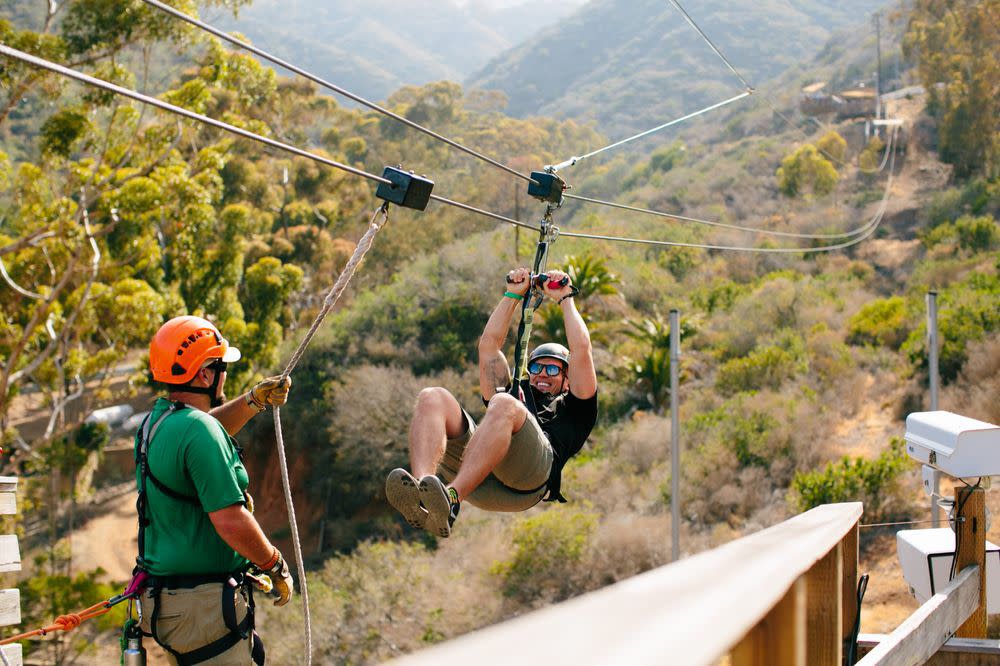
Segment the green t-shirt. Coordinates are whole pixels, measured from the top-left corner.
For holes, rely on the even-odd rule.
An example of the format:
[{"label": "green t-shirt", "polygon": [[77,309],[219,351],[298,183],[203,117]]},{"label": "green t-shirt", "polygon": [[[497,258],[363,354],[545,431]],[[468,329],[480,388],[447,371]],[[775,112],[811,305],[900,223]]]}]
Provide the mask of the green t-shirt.
[{"label": "green t-shirt", "polygon": [[[147,479],[146,487],[148,512],[151,524],[145,528],[145,557],[149,574],[158,575],[203,574],[230,572],[243,569],[248,562],[224,542],[215,530],[207,513],[245,502],[244,492],[248,485],[248,475],[239,457],[235,442],[215,418],[196,408],[184,407],[164,418],[147,448],[149,468],[154,476],[170,489],[180,494],[197,498],[201,506],[168,496]],[[170,401],[159,397],[153,408],[150,418],[151,427],[171,405]],[[137,484],[140,474],[137,466]]]}]

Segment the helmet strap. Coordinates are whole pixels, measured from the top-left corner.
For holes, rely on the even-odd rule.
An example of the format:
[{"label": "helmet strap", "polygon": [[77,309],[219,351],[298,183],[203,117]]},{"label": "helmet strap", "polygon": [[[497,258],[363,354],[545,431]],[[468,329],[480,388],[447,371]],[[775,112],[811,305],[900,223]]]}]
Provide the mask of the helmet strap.
[{"label": "helmet strap", "polygon": [[223,400],[217,395],[222,373],[216,370],[214,378],[211,385],[207,387],[194,386],[189,383],[184,385],[180,385],[175,389],[180,391],[208,395],[210,398],[210,406],[213,408],[223,405]]}]

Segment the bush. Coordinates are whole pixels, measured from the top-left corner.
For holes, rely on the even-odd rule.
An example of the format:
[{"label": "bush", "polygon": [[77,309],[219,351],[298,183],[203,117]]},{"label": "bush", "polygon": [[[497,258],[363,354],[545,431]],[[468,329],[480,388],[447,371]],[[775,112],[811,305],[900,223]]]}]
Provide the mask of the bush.
[{"label": "bush", "polygon": [[909,461],[903,450],[903,441],[897,437],[893,437],[888,448],[874,460],[846,457],[835,463],[830,463],[821,471],[799,473],[794,477],[791,486],[795,506],[802,512],[823,504],[852,501],[863,501],[866,516],[871,520],[879,520],[893,517],[906,507],[896,481],[909,466]]},{"label": "bush", "polygon": [[561,508],[555,508],[524,519],[514,525],[512,539],[514,552],[509,559],[495,563],[489,571],[501,579],[504,595],[526,603],[542,598],[557,600],[566,598],[570,591],[566,569],[582,561],[589,542],[596,528],[598,518],[592,513]]},{"label": "bush", "polygon": [[973,253],[990,251],[1000,247],[1000,226],[992,216],[987,215],[979,217],[962,216],[953,223],[946,222],[935,227],[921,236],[924,245],[929,249],[945,243],[954,244],[958,249]]},{"label": "bush", "polygon": [[[1000,309],[997,305],[1000,300],[1000,276],[975,274],[963,282],[956,284],[941,292],[939,299],[940,308],[938,321],[940,344],[939,363],[942,382],[950,382],[956,378],[968,358],[969,343],[982,340],[988,335],[1000,329]],[[914,367],[923,371],[927,371],[926,324],[913,331],[902,347]]]},{"label": "bush", "polygon": [[890,298],[877,300],[865,305],[849,320],[847,338],[848,344],[863,345],[867,344],[887,347],[897,351],[911,331],[908,322],[906,301],[901,297],[895,296]]},{"label": "bush", "polygon": [[793,336],[790,345],[775,345],[756,348],[745,357],[732,359],[723,364],[720,369],[716,381],[716,389],[724,395],[733,395],[740,392],[761,390],[766,388],[775,389],[779,388],[783,382],[805,368],[803,342],[798,336]]}]

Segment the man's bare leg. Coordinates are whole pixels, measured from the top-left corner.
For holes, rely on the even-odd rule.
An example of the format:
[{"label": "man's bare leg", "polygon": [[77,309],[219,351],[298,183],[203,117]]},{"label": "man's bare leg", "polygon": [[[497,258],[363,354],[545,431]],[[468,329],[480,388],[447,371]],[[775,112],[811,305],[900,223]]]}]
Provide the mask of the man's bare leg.
[{"label": "man's bare leg", "polygon": [[466,424],[462,408],[454,396],[446,389],[439,387],[424,388],[418,395],[409,432],[410,463],[413,476],[418,479],[435,473],[445,453],[447,439],[459,437],[465,432]]},{"label": "man's bare leg", "polygon": [[498,393],[490,400],[484,420],[477,427],[466,447],[461,467],[456,477],[450,485],[458,494],[459,500],[463,500],[478,487],[507,454],[513,434],[519,431],[524,424],[529,413],[522,403],[507,393]]}]

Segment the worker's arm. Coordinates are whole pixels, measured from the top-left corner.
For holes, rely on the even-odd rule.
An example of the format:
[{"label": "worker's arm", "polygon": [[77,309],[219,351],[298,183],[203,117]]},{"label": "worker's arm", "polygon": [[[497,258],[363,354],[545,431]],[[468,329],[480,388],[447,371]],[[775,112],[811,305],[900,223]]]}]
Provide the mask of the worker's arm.
[{"label": "worker's arm", "polygon": [[[503,353],[502,348],[515,313],[521,305],[522,300],[505,296],[495,308],[486,324],[478,345],[480,380],[480,388],[483,399],[489,401],[499,388],[508,386],[511,381],[511,370]],[[508,292],[524,296],[530,285],[530,271],[524,267],[509,271],[508,277],[511,281],[505,286]]]},{"label": "worker's arm", "polygon": [[269,561],[273,556],[275,548],[264,534],[256,520],[242,504],[234,504],[222,509],[207,513],[216,531],[226,544],[252,563],[260,565]]}]

